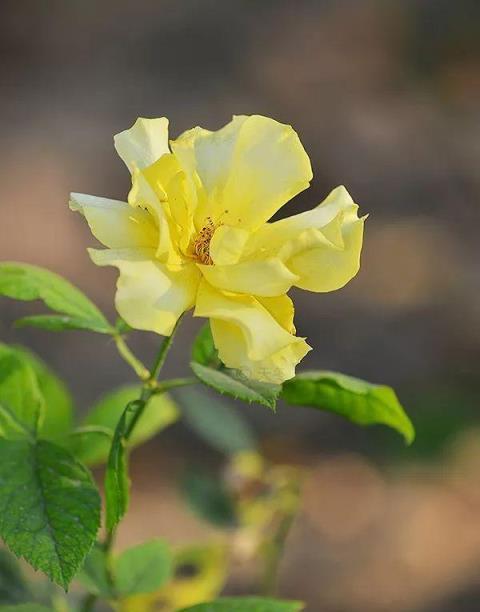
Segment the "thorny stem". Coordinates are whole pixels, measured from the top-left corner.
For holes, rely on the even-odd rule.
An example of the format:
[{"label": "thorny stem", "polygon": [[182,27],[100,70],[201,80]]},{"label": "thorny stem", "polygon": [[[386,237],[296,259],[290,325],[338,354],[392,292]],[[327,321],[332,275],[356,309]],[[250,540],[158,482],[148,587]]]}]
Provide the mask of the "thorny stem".
[{"label": "thorny stem", "polygon": [[[127,345],[121,335],[115,336],[115,341],[120,354],[131,366],[143,382],[141,394],[137,402],[138,408],[132,418],[124,437],[126,442],[131,436],[138,421],[142,415],[149,400],[153,395],[162,393],[171,388],[194,384],[197,379],[189,378],[180,378],[158,383],[157,380],[173,342],[174,336],[182,317],[180,316],[170,336],[164,338],[152,367],[150,371],[136,358]],[[117,531],[113,529],[107,533],[103,546],[107,559],[108,577],[113,588],[113,576],[110,569],[112,565],[112,551]],[[86,612],[93,610],[97,599],[97,595],[90,595],[84,600],[82,610]]]}]

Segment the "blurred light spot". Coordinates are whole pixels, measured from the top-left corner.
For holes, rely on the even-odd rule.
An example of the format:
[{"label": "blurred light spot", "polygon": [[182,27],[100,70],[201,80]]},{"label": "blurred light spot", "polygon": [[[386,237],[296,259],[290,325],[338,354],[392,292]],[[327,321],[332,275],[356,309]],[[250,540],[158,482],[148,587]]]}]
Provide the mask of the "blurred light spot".
[{"label": "blurred light spot", "polygon": [[310,520],[321,532],[324,536],[337,541],[346,541],[356,537],[366,530],[382,514],[385,504],[385,484],[378,470],[361,457],[356,455],[346,455],[326,460],[316,469],[306,485],[305,494],[305,513]]},{"label": "blurred light spot", "polygon": [[356,287],[356,293],[366,302],[380,304],[385,307],[402,309],[419,307],[435,300],[442,292],[446,292],[461,271],[461,265],[455,253],[454,239],[447,231],[430,219],[414,217],[381,226],[373,220],[366,230],[366,238],[362,264],[361,280]]}]

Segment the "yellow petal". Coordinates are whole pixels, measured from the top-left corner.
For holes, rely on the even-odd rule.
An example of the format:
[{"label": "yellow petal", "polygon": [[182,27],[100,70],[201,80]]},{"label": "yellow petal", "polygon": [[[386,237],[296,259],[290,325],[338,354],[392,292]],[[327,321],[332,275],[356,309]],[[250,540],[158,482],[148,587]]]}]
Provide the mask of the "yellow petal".
[{"label": "yellow petal", "polygon": [[162,206],[168,213],[171,223],[171,232],[182,249],[186,251],[191,238],[195,231],[193,223],[193,212],[189,203],[186,176],[182,170],[178,160],[173,154],[166,154],[141,172],[153,190]]},{"label": "yellow petal", "polygon": [[257,228],[267,220],[285,203],[308,186],[312,176],[310,161],[296,133],[291,127],[262,116],[238,116],[216,133],[198,128],[189,131],[170,144],[188,175],[198,177],[196,185],[198,201],[195,214],[197,228],[202,226],[206,217],[211,216],[215,222],[252,229]]},{"label": "yellow petal", "polygon": [[152,119],[144,118],[138,118],[131,128],[121,132],[114,137],[114,141],[117,152],[128,168],[132,173],[135,166],[141,169],[148,166],[165,154],[169,153],[168,140],[168,119],[164,117]]},{"label": "yellow petal", "polygon": [[363,237],[363,227],[365,218],[359,218],[357,214],[358,207],[353,201],[345,188],[341,186],[333,190],[322,204],[312,210],[264,226],[255,234],[247,247],[249,251],[264,249],[271,255],[275,255],[281,259],[291,271],[300,278],[295,284],[302,289],[318,292],[326,292],[341,288],[358,273]]},{"label": "yellow petal", "polygon": [[175,140],[170,141],[171,149],[185,173],[188,204],[192,212],[196,210],[199,200],[202,201],[206,198],[205,190],[202,185],[196,169],[195,142],[197,138],[212,133],[200,127],[195,127],[183,133]]},{"label": "yellow petal", "polygon": [[295,238],[304,230],[314,228],[323,231],[335,220],[339,213],[355,204],[344,187],[340,186],[333,190],[323,202],[315,208],[296,215],[291,216],[272,223],[266,223],[253,234],[247,246],[247,251],[254,251],[263,250],[271,254],[275,254],[290,241]]},{"label": "yellow petal", "polygon": [[156,194],[159,201],[168,201],[168,186],[171,181],[178,172],[182,172],[178,161],[174,155],[170,153],[164,155],[153,163],[142,170],[142,173]]},{"label": "yellow petal", "polygon": [[294,306],[292,300],[286,295],[283,295],[275,297],[257,297],[258,301],[265,307],[280,325],[291,334],[295,334],[296,330],[294,324]]},{"label": "yellow petal", "polygon": [[158,230],[151,216],[145,211],[139,208],[133,208],[124,202],[83,194],[71,193],[69,205],[71,209],[82,213],[85,217],[93,234],[101,243],[110,248],[119,248],[154,247],[158,241]]},{"label": "yellow petal", "polygon": [[176,236],[172,235],[172,225],[168,207],[165,202],[160,201],[156,192],[148,180],[143,171],[135,168],[132,175],[132,187],[128,196],[128,200],[131,206],[143,208],[153,217],[158,228],[157,234],[156,255],[157,259],[162,263],[175,264],[180,264],[181,260],[175,239]]},{"label": "yellow petal", "polygon": [[271,297],[281,295],[287,292],[298,279],[279,258],[273,258],[264,260],[240,262],[232,265],[202,265],[198,266],[206,280],[213,286],[221,290],[250,295]]},{"label": "yellow petal", "polygon": [[308,249],[289,260],[288,265],[292,271],[296,271],[301,279],[296,286],[306,290],[318,292],[332,291],[341,288],[357,274],[360,266],[360,256],[363,238],[363,229],[364,219],[358,219],[349,223],[345,223],[343,235],[345,245],[344,249],[327,248],[323,246]]},{"label": "yellow petal", "polygon": [[241,228],[223,225],[217,228],[210,242],[209,250],[213,263],[219,265],[228,265],[237,263],[241,256],[245,246],[250,236],[249,232]]},{"label": "yellow petal", "polygon": [[258,300],[252,297],[231,294],[216,290],[205,281],[201,281],[199,288],[194,316],[210,317],[212,333],[221,360],[229,367],[241,370],[247,377],[266,382],[280,383],[294,375],[296,365],[310,349],[303,338],[295,337],[280,325],[275,316]]},{"label": "yellow petal", "polygon": [[151,331],[167,336],[172,333],[174,326],[181,314],[193,306],[200,276],[199,272],[195,265],[175,266],[164,265],[155,260],[155,249],[135,249],[101,250],[88,249],[93,262],[100,266],[109,265],[116,266],[120,271],[115,302],[118,313],[132,328]]}]

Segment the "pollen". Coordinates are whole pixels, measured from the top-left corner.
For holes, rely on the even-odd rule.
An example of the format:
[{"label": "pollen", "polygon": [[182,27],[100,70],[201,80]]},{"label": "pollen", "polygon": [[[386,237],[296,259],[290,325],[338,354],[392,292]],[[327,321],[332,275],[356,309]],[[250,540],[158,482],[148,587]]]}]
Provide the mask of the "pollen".
[{"label": "pollen", "polygon": [[223,224],[219,223],[215,224],[211,217],[207,217],[205,224],[197,235],[194,241],[193,248],[195,256],[199,262],[205,265],[213,265],[213,261],[210,255],[210,243],[216,229]]}]

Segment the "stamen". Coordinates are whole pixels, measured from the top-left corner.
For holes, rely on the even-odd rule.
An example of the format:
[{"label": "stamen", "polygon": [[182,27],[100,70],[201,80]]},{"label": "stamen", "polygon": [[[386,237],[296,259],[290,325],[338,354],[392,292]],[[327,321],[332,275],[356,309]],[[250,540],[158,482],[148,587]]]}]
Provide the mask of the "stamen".
[{"label": "stamen", "polygon": [[210,242],[216,229],[221,225],[221,223],[215,224],[210,216],[206,218],[206,223],[195,238],[193,248],[195,255],[200,262],[205,265],[213,265],[213,261],[210,255]]}]

